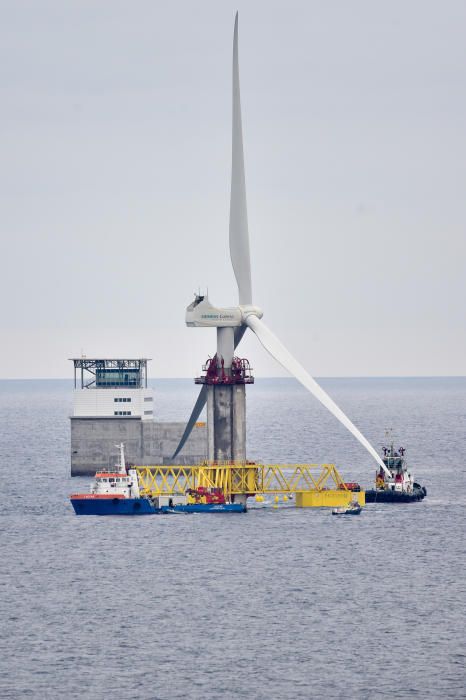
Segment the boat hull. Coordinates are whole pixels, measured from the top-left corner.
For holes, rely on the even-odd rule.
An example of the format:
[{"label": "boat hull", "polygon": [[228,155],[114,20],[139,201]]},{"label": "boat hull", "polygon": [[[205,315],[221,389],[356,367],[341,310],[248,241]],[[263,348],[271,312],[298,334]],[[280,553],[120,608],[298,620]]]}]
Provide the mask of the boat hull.
[{"label": "boat hull", "polygon": [[407,493],[398,491],[369,489],[365,491],[365,495],[366,503],[408,503],[422,500],[426,495],[426,490],[421,487],[413,489],[415,490],[411,493]]},{"label": "boat hull", "polygon": [[76,515],[95,515],[99,516],[118,515],[143,515],[177,513],[200,513],[245,512],[245,507],[241,504],[230,503],[224,504],[201,503],[199,504],[182,504],[171,507],[165,506],[157,509],[148,498],[105,498],[73,497],[70,499]]},{"label": "boat hull", "polygon": [[233,512],[239,513],[240,512],[246,512],[246,508],[241,504],[236,503],[214,504],[207,503],[205,504],[196,504],[176,505],[173,507],[162,507],[160,510],[164,513],[179,513],[177,512],[186,513],[210,513]]},{"label": "boat hull", "polygon": [[354,508],[356,509],[352,509],[339,511],[336,509],[332,511],[332,514],[337,516],[344,515],[358,515],[360,514],[362,509],[360,508]]},{"label": "boat hull", "polygon": [[104,498],[75,498],[71,497],[71,503],[77,515],[96,515],[100,516],[109,515],[142,515],[155,514],[159,512],[148,499],[142,498],[116,498],[112,499]]}]

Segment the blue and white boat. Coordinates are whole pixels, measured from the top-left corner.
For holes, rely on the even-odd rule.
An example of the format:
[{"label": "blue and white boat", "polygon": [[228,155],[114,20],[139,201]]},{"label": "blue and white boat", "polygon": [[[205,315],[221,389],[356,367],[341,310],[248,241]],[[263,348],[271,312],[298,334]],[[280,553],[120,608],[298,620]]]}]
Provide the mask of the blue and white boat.
[{"label": "blue and white boat", "polygon": [[74,493],[69,497],[76,515],[141,515],[175,513],[204,513],[245,512],[245,506],[240,503],[226,502],[224,495],[217,490],[211,492],[206,489],[191,490],[185,494],[160,495],[156,496],[140,494],[140,490],[137,470],[126,467],[124,452],[124,444],[117,445],[120,451],[120,462],[113,470],[106,472],[97,472],[88,493]]}]

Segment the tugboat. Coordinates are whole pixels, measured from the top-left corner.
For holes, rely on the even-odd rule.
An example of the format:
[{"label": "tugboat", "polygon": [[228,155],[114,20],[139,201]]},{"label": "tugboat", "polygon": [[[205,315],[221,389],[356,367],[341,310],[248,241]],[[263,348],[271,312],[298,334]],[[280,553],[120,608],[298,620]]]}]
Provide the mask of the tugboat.
[{"label": "tugboat", "polygon": [[97,472],[88,493],[76,493],[69,496],[76,515],[140,515],[174,513],[237,512],[246,512],[246,507],[241,503],[227,503],[222,489],[208,489],[201,487],[197,489],[190,489],[184,494],[154,496],[140,492],[137,470],[126,467],[123,442],[117,446],[120,452],[119,464],[115,466],[113,470],[106,472]]},{"label": "tugboat", "polygon": [[386,467],[385,471],[381,468],[376,472],[375,489],[366,490],[365,495],[366,503],[378,502],[389,503],[404,503],[418,501],[422,500],[427,494],[426,488],[415,482],[410,470],[406,463],[405,454],[406,450],[403,446],[396,450],[392,441],[388,447],[383,446],[383,461]]}]

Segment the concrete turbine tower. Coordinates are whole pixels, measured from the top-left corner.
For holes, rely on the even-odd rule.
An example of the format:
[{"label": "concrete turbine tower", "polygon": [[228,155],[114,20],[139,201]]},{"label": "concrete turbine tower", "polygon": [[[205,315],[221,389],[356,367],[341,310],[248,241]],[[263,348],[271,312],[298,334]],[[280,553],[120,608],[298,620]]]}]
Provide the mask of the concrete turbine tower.
[{"label": "concrete turbine tower", "polygon": [[247,328],[253,331],[267,351],[338,419],[366,449],[384,471],[388,471],[383,461],[369,442],[344,413],[292,355],[262,321],[263,311],[252,304],[252,291],[244,163],[238,57],[238,15],[236,13],[233,44],[233,109],[231,190],[229,239],[231,260],[238,287],[239,306],[220,309],[211,305],[207,297],[198,295],[186,310],[186,323],[189,327],[217,327],[217,353],[207,368],[207,376],[195,381],[203,385],[174,457],[180,452],[206,403],[208,424],[208,461],[246,461],[245,384],[253,381],[244,365],[233,355]]}]

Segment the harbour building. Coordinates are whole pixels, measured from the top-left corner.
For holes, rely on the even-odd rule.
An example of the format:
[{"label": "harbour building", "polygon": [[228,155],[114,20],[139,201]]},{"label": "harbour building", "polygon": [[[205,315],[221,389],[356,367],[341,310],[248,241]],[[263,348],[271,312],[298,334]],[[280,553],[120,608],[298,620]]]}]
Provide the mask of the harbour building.
[{"label": "harbour building", "polygon": [[74,360],[74,390],[73,413],[74,417],[117,417],[126,416],[145,420],[153,417],[153,390],[147,386],[147,367],[148,359],[96,359],[80,358]]},{"label": "harbour building", "polygon": [[124,442],[127,461],[136,464],[195,464],[204,461],[207,455],[207,431],[204,423],[198,423],[180,454],[173,461],[172,457],[185,428],[185,423],[157,421],[155,415],[153,389],[148,386],[147,375],[148,358],[129,359],[89,358],[71,358],[74,368],[73,414],[71,418],[71,475],[91,474],[111,466],[118,457],[117,444]]}]

